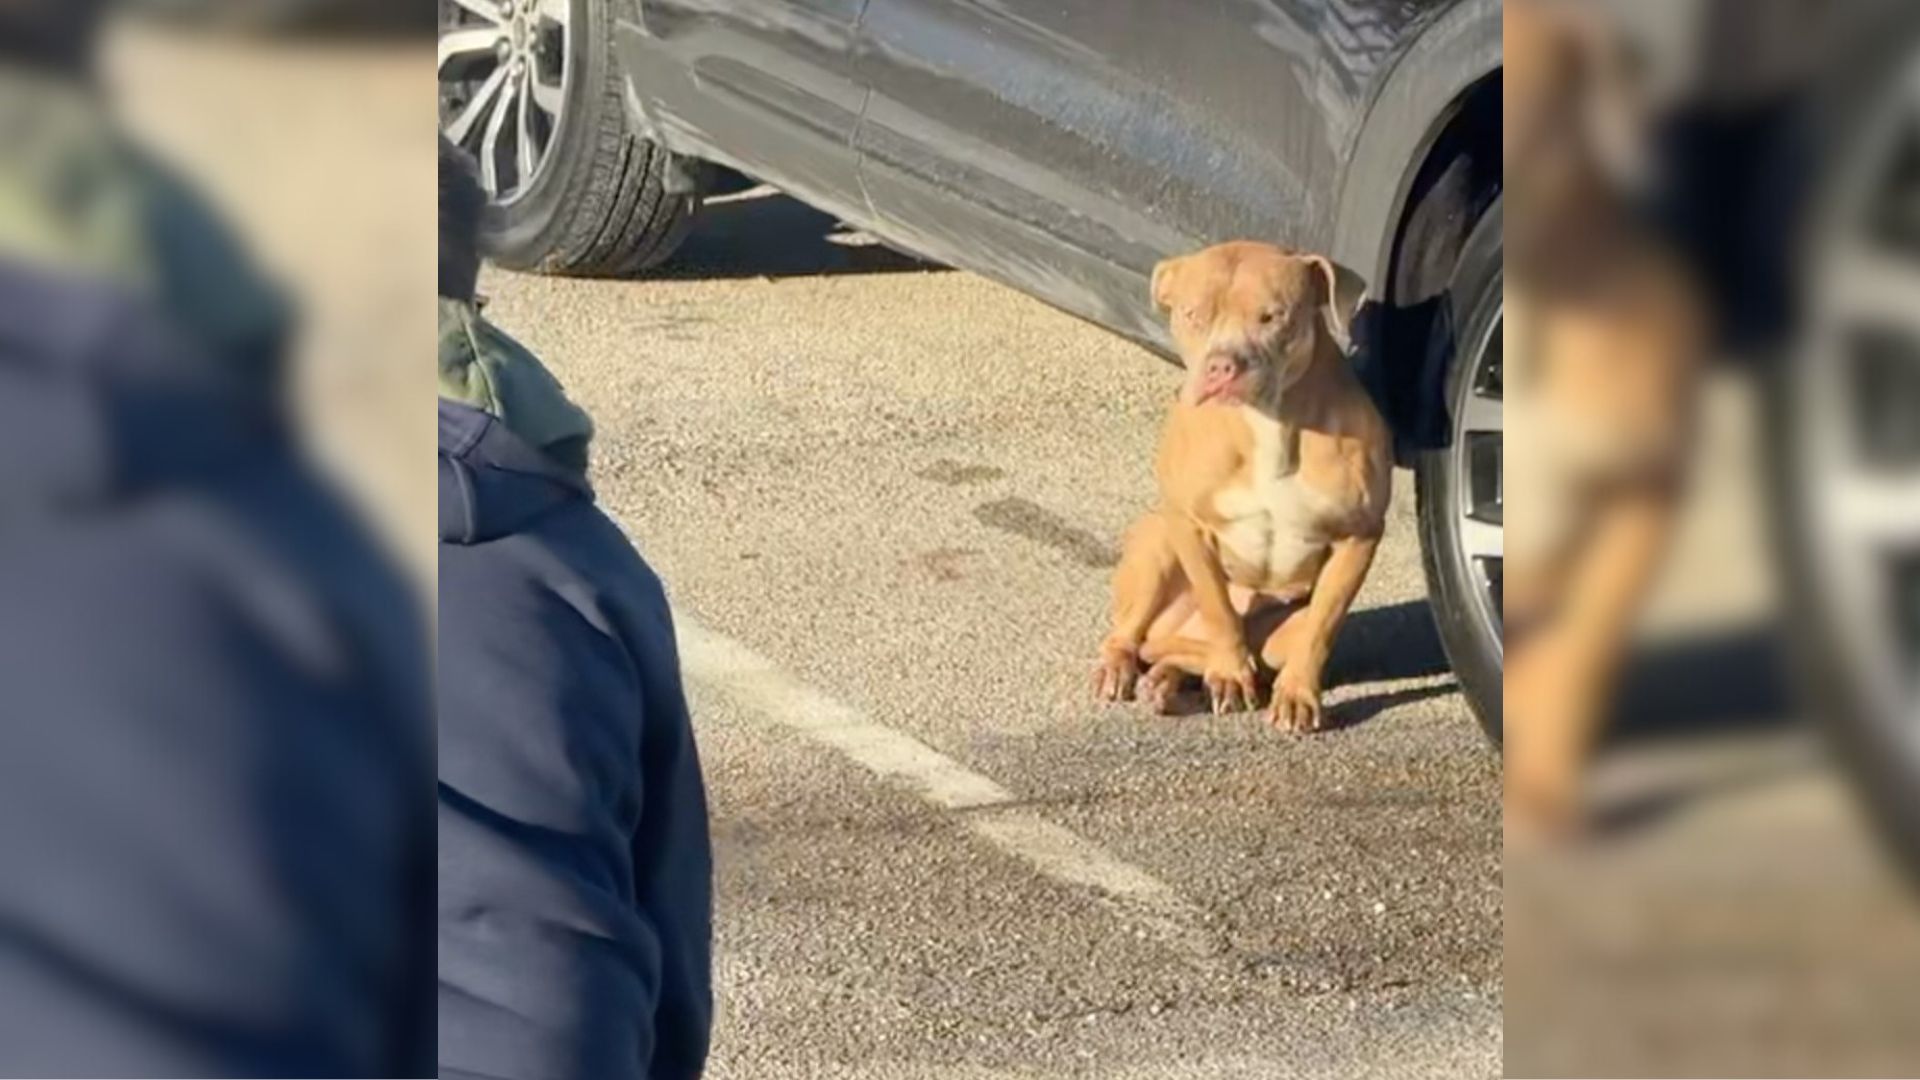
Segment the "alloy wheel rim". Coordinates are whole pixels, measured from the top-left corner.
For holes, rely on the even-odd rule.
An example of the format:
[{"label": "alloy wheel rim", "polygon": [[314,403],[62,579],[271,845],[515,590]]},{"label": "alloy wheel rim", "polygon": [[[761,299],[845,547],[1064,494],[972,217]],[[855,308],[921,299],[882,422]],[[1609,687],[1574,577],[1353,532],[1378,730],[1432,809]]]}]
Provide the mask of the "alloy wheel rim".
[{"label": "alloy wheel rim", "polygon": [[[1913,209],[1912,193],[1920,183],[1920,56],[1915,56],[1840,161],[1826,209],[1819,217],[1809,275],[1808,306],[1801,340],[1789,360],[1790,407],[1798,412],[1790,471],[1806,553],[1807,593],[1826,606],[1825,631],[1836,638],[1830,651],[1869,722],[1887,726],[1911,766],[1920,766],[1920,445],[1911,419],[1920,406],[1920,210]],[[1885,217],[1890,207],[1905,220]]]},{"label": "alloy wheel rim", "polygon": [[1503,653],[1502,597],[1504,560],[1503,456],[1504,452],[1503,367],[1503,318],[1497,313],[1472,352],[1466,396],[1453,418],[1452,457],[1456,569],[1469,587],[1475,621],[1496,656]]},{"label": "alloy wheel rim", "polygon": [[573,18],[571,0],[440,0],[438,62],[441,126],[448,139],[475,156],[482,184],[495,202],[510,203],[524,196],[547,168],[563,122],[570,83]]}]

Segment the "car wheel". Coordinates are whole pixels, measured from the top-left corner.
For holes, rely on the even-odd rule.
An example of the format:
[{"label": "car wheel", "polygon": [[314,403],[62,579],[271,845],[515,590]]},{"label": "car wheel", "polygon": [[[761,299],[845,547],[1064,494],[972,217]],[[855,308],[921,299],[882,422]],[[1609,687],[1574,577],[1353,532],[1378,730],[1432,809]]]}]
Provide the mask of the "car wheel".
[{"label": "car wheel", "polygon": [[623,80],[612,53],[612,0],[439,0],[438,74],[441,128],[451,141],[475,155],[490,201],[481,246],[496,263],[516,269],[590,276],[618,276],[641,271],[666,259],[685,235],[699,197],[668,181],[673,159],[666,149],[631,133],[623,99]]},{"label": "car wheel", "polygon": [[1825,139],[1807,200],[1806,231],[1797,260],[1805,271],[1798,292],[1796,331],[1771,382],[1777,522],[1798,657],[1805,663],[1814,706],[1867,806],[1920,880],[1920,697],[1920,425],[1920,252],[1920,220],[1911,197],[1920,176],[1920,18],[1909,18],[1905,33],[1885,37],[1882,56],[1857,58],[1854,81],[1809,118]]},{"label": "car wheel", "polygon": [[1502,393],[1502,203],[1495,200],[1463,245],[1450,282],[1454,357],[1446,381],[1447,444],[1421,453],[1416,463],[1416,487],[1423,562],[1434,620],[1444,649],[1467,698],[1489,738],[1497,745],[1502,741],[1503,416]]}]

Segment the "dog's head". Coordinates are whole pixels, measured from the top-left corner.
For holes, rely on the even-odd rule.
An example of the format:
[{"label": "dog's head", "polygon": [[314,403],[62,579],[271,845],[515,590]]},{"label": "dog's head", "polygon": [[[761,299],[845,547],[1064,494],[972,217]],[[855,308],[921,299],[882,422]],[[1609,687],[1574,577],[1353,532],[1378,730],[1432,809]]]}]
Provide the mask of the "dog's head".
[{"label": "dog's head", "polygon": [[1649,112],[1639,55],[1604,7],[1558,0],[1510,0],[1503,6],[1503,161],[1505,171],[1521,175],[1524,187],[1551,187],[1568,182],[1562,172],[1589,172],[1615,186],[1636,186],[1647,181]]},{"label": "dog's head", "polygon": [[1169,314],[1171,331],[1189,375],[1180,396],[1185,403],[1242,402],[1274,405],[1320,357],[1339,357],[1348,338],[1350,321],[1364,288],[1358,279],[1324,256],[1290,251],[1270,244],[1242,241],[1221,244],[1161,262],[1153,271],[1151,289],[1156,306]]}]

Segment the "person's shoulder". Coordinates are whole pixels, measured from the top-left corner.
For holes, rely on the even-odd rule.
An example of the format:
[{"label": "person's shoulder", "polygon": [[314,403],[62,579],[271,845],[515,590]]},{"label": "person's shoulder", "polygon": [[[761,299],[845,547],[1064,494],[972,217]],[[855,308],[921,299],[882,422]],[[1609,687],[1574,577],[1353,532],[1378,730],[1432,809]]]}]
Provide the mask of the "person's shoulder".
[{"label": "person's shoulder", "polygon": [[588,500],[570,508],[565,523],[571,525],[578,543],[570,552],[576,573],[633,622],[630,630],[651,637],[671,621],[670,606],[664,582],[633,539],[599,504]]},{"label": "person's shoulder", "polygon": [[583,499],[558,508],[510,534],[479,545],[442,544],[440,550],[440,600],[443,624],[454,611],[531,606],[555,596],[603,631],[629,633],[670,619],[666,592],[659,575],[613,518],[591,500]]}]

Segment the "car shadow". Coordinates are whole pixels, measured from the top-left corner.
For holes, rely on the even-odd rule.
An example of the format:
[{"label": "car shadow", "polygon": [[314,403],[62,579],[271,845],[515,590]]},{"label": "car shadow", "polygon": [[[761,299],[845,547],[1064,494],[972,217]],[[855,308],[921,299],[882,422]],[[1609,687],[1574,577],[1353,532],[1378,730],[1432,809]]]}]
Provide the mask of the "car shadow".
[{"label": "car shadow", "polygon": [[764,184],[707,197],[695,218],[689,237],[666,263],[645,273],[649,279],[684,280],[715,280],[938,271],[948,269],[892,249],[845,224]]}]

